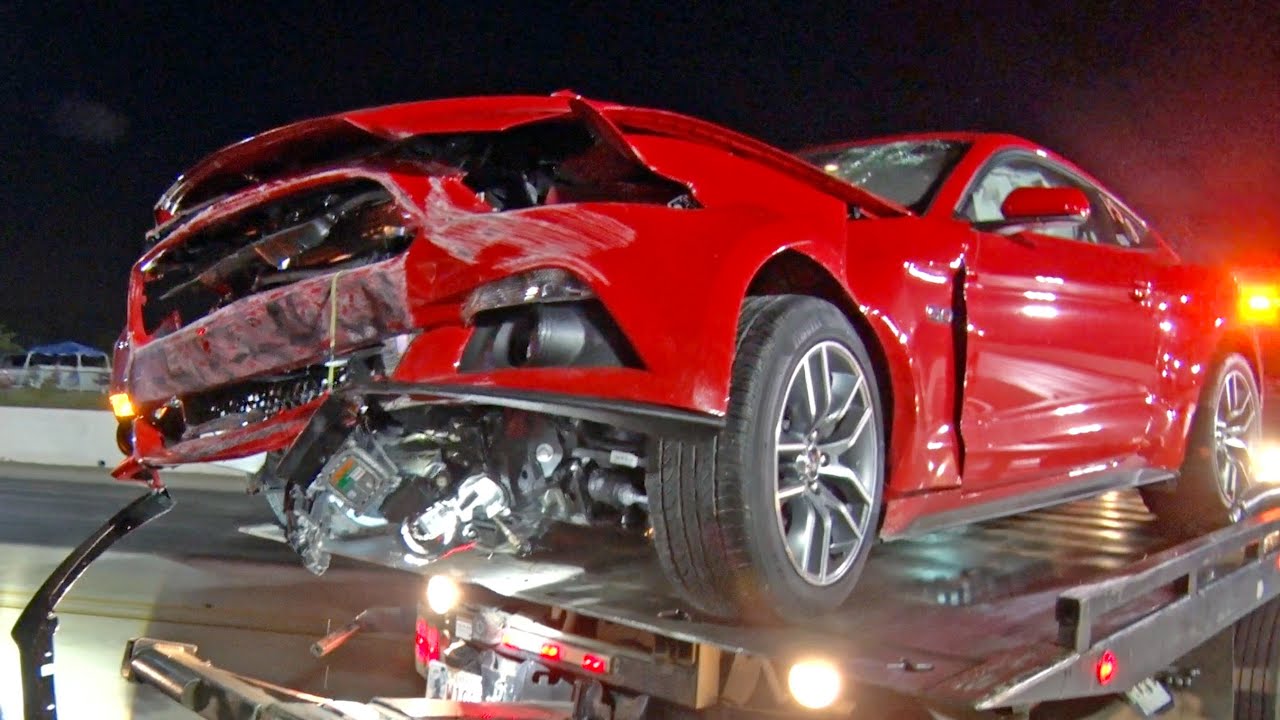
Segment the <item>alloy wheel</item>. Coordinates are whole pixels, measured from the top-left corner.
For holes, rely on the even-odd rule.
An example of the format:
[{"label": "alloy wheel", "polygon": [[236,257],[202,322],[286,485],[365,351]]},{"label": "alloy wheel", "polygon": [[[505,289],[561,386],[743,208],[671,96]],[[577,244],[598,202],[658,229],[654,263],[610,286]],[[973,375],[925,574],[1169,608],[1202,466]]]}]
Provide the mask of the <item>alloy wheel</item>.
[{"label": "alloy wheel", "polygon": [[778,522],[792,566],[807,583],[820,586],[832,585],[848,573],[868,538],[879,473],[878,426],[868,378],[849,349],[837,342],[823,341],[807,350],[786,384],[783,407],[776,423],[776,450],[774,454],[775,504]]},{"label": "alloy wheel", "polygon": [[1219,489],[1228,504],[1234,503],[1242,489],[1248,485],[1252,477],[1250,450],[1260,428],[1259,402],[1251,379],[1245,376],[1243,370],[1232,368],[1225,377],[1220,390],[1215,417],[1214,434],[1215,464]]}]

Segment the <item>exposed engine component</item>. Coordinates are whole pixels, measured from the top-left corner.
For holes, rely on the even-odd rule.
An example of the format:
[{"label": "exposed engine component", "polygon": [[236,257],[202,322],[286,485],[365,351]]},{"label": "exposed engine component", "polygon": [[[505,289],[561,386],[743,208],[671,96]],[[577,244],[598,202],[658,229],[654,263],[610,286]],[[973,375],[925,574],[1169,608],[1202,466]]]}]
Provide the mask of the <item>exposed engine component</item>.
[{"label": "exposed engine component", "polygon": [[310,477],[291,478],[287,484],[285,521],[289,541],[309,571],[321,575],[330,565],[329,543],[373,535],[398,535],[404,549],[428,563],[464,546],[495,552],[528,553],[553,523],[643,525],[648,513],[639,467],[644,465],[637,440],[584,423],[517,411],[489,410],[478,413],[437,407],[415,408],[389,414],[371,402],[359,423]]},{"label": "exposed engine component", "polygon": [[326,463],[316,478],[304,488],[294,485],[292,507],[288,515],[290,543],[299,554],[308,570],[318,575],[327,571],[331,555],[323,548],[327,539],[333,537],[355,537],[385,528],[388,522],[381,512],[381,506],[402,483],[398,469],[378,446],[370,434],[358,431],[352,435],[347,444]]},{"label": "exposed engine component", "polygon": [[335,456],[321,473],[321,480],[327,483],[329,490],[336,492],[354,514],[365,516],[375,514],[381,503],[399,483],[395,468],[384,465],[369,453],[357,447],[352,447]]},{"label": "exposed engine component", "polygon": [[404,525],[404,539],[422,555],[431,555],[426,542],[445,547],[451,546],[458,540],[474,535],[473,523],[477,521],[499,522],[512,511],[506,493],[501,485],[485,475],[475,475],[465,479],[457,485],[454,496],[440,501],[430,506],[420,515]]},{"label": "exposed engine component", "polygon": [[615,472],[596,470],[588,477],[587,486],[588,492],[593,500],[618,508],[623,509],[633,506],[648,506],[648,499],[646,495],[635,488],[632,482],[627,478]]},{"label": "exposed engine component", "polygon": [[465,542],[493,551],[526,553],[552,521],[587,523],[587,516],[568,499],[563,488],[568,470],[562,468],[566,454],[557,427],[549,419],[524,413],[495,413],[489,417],[491,432],[485,443],[485,452],[475,456],[479,461],[451,491],[448,497],[429,506],[419,515],[405,523],[401,535],[411,550],[428,557],[447,551],[451,546]]}]

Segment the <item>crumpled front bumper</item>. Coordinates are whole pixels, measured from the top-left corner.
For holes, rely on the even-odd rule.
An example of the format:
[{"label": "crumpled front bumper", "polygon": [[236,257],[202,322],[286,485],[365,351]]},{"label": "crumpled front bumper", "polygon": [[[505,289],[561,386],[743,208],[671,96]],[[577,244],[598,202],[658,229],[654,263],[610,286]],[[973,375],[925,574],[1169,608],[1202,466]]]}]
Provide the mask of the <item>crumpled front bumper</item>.
[{"label": "crumpled front bumper", "polygon": [[134,351],[130,371],[130,396],[136,404],[164,402],[175,396],[202,391],[249,378],[281,372],[325,360],[332,351],[338,355],[411,329],[404,255],[329,276],[316,277],[249,297],[209,315],[169,335],[155,339]]},{"label": "crumpled front bumper", "polygon": [[143,478],[147,467],[219,461],[286,447],[308,422],[324,395],[261,420],[176,441],[164,437],[153,414],[156,409],[204,391],[323,362],[412,329],[407,290],[404,254],[395,258],[327,276],[315,277],[246,298],[171,333],[135,348],[130,359],[128,391],[134,406],[144,411],[132,422],[132,453],[112,473],[119,478]]},{"label": "crumpled front bumper", "polygon": [[[162,336],[149,337],[140,320],[145,269],[157,250],[139,262],[134,271],[129,333],[132,340],[127,375],[122,384],[140,413],[133,426],[133,453],[114,473],[121,478],[143,477],[147,468],[224,460],[287,447],[335,384],[279,408],[215,428],[183,419],[201,432],[177,432],[154,421],[162,406],[191,407],[191,397],[206,398],[263,379],[320,367],[324,363],[397,344],[398,364],[352,388],[350,382],[336,382],[338,391],[352,395],[406,395],[430,401],[510,407],[574,417],[665,434],[721,426],[729,361],[716,347],[710,357],[691,364],[687,345],[676,338],[708,338],[708,318],[718,318],[730,329],[737,296],[713,294],[711,282],[699,287],[693,296],[654,294],[647,280],[654,268],[671,266],[664,242],[672,238],[671,217],[693,222],[704,216],[619,204],[555,205],[508,212],[479,212],[460,205],[463,190],[454,180],[389,173],[369,176],[398,191],[394,194],[415,213],[421,232],[405,251],[395,257],[337,273],[312,277],[247,296]],[[562,267],[585,279],[644,361],[628,367],[599,366],[464,370],[459,363],[475,329],[462,321],[461,306],[473,289],[508,276],[547,266]],[[271,186],[270,197],[317,182],[313,176]],[[710,229],[680,227],[693,235],[715,235]],[[164,241],[175,245],[184,239],[181,229]],[[652,235],[653,244],[638,242],[638,234]],[[231,213],[251,199],[232,201]],[[636,283],[607,280],[635,276]],[[695,266],[681,269],[700,277]]]}]

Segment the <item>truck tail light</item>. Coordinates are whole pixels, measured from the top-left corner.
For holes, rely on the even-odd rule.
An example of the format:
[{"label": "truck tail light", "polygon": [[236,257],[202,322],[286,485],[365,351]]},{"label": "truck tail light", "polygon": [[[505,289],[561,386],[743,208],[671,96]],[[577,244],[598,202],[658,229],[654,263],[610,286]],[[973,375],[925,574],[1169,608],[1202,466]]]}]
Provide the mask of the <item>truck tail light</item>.
[{"label": "truck tail light", "polygon": [[789,668],[787,680],[789,690],[796,703],[805,708],[817,710],[828,708],[839,699],[842,689],[842,676],[836,665],[829,661],[815,658],[797,661]]},{"label": "truck tail light", "polygon": [[503,648],[540,657],[545,660],[579,667],[588,672],[605,675],[611,671],[611,657],[607,654],[590,652],[586,647],[576,645],[559,637],[549,637],[544,634],[520,628],[507,627],[502,634],[500,643]]},{"label": "truck tail light", "polygon": [[419,618],[416,625],[415,642],[415,650],[418,660],[424,664],[431,661],[438,661],[441,657],[440,631],[435,627],[428,624],[425,619]]},{"label": "truck tail light", "polygon": [[539,653],[542,657],[553,660],[557,660],[561,658],[562,653],[562,649],[559,645],[551,643],[546,643],[542,645]]}]

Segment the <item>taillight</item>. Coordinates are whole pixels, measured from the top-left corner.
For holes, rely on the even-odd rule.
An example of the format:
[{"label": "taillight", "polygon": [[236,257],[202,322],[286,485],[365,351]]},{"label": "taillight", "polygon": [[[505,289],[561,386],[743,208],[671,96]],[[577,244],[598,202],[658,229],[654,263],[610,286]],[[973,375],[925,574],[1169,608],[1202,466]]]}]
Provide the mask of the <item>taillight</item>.
[{"label": "taillight", "polygon": [[441,657],[440,631],[435,627],[428,624],[425,619],[419,618],[416,625],[415,648],[417,659],[423,664],[433,661],[438,661]]},{"label": "taillight", "polygon": [[553,660],[557,660],[561,658],[562,652],[562,648],[558,645],[551,643],[546,643],[542,645],[539,653],[542,657]]},{"label": "taillight", "polygon": [[438,615],[446,615],[454,609],[462,598],[462,591],[457,582],[444,575],[434,575],[428,579],[425,593],[428,606],[432,612]]},{"label": "taillight", "polygon": [[606,673],[608,670],[608,663],[605,658],[596,656],[591,654],[586,654],[583,658],[581,665],[585,670],[595,673]]},{"label": "taillight", "polygon": [[812,709],[824,709],[834,704],[840,697],[842,690],[842,677],[837,665],[827,660],[815,658],[795,662],[788,671],[788,687],[792,696],[799,705]]},{"label": "taillight", "polygon": [[563,643],[562,638],[549,638],[539,633],[519,628],[508,627],[503,632],[500,642],[502,648],[537,656],[544,660],[567,665],[576,665],[589,672],[599,674],[608,674],[611,670],[611,657],[605,654],[597,654],[589,652],[585,648],[573,645],[572,640]]}]

